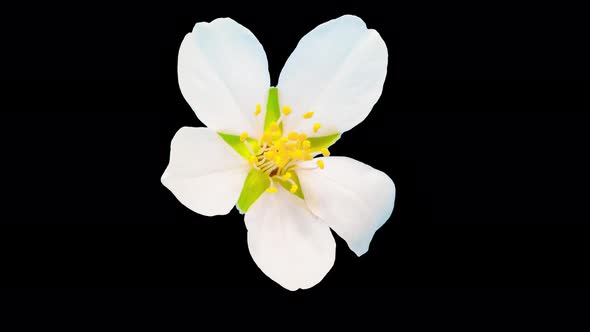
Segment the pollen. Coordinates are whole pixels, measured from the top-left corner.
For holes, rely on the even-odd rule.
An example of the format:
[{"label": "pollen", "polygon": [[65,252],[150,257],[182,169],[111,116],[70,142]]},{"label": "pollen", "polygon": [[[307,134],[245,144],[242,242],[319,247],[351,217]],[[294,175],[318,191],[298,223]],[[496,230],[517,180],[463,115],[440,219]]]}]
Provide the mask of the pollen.
[{"label": "pollen", "polygon": [[292,109],[288,106],[284,106],[282,109],[282,111],[283,115],[288,116],[292,111]]},{"label": "pollen", "polygon": [[261,112],[261,106],[262,105],[258,104],[256,105],[256,109],[254,113],[255,116],[259,115]]},{"label": "pollen", "polygon": [[317,160],[317,164],[319,168],[323,170],[325,166],[323,160],[319,159],[321,160]]},{"label": "pollen", "polygon": [[290,192],[292,193],[296,193],[298,189],[298,186],[296,184],[292,184],[291,189],[290,187]]},{"label": "pollen", "polygon": [[278,191],[276,187],[270,187],[265,190],[269,193],[277,193],[277,191]]},{"label": "pollen", "polygon": [[316,123],[315,125],[314,123],[313,129],[314,133],[318,133],[316,132],[320,129],[321,125],[320,123]]},{"label": "pollen", "polygon": [[323,155],[323,156],[327,157],[330,156],[330,152],[327,148],[323,148],[320,150]]},{"label": "pollen", "polygon": [[305,119],[309,119],[312,118],[313,114],[314,116],[314,112],[307,112],[303,114],[303,118]]},{"label": "pollen", "polygon": [[248,134],[247,132],[243,132],[240,136],[240,141],[243,142],[248,138]]},{"label": "pollen", "polygon": [[291,140],[297,140],[299,138],[299,134],[296,132],[292,132],[288,134],[288,139]]}]

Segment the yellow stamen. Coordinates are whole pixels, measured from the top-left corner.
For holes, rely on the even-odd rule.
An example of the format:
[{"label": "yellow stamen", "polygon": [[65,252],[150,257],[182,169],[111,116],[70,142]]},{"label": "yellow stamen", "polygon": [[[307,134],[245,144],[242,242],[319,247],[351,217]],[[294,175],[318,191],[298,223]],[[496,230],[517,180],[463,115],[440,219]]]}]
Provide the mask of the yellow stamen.
[{"label": "yellow stamen", "polygon": [[[270,193],[278,193],[277,181],[284,181],[280,183],[286,187],[291,193],[295,194],[300,193],[300,187],[294,180],[297,176],[292,170],[297,169],[298,164],[304,161],[312,161],[319,151],[324,157],[328,157],[331,153],[327,148],[315,147],[311,150],[313,139],[308,137],[311,133],[307,131],[303,133],[295,131],[285,133],[282,123],[286,116],[292,113],[292,109],[288,106],[282,106],[281,113],[279,119],[269,124],[256,143],[254,143],[254,139],[246,132],[241,133],[239,136],[241,142],[247,146],[249,153],[247,158],[248,162],[253,168],[262,172],[271,178],[270,186],[264,190]],[[303,114],[297,112],[296,117],[302,116],[305,120],[314,117],[314,112],[310,111]],[[323,170],[325,167],[325,160],[319,159],[315,159],[317,166],[310,169],[318,168]],[[262,113],[262,106],[256,103],[256,109],[254,113],[256,116]],[[317,133],[321,126],[320,122],[313,125],[313,132]]]},{"label": "yellow stamen", "polygon": [[262,141],[267,143],[270,144],[272,143],[272,135],[270,133],[266,132],[264,132],[262,137]]},{"label": "yellow stamen", "polygon": [[320,129],[321,125],[320,123],[316,123],[313,127],[313,128],[314,133],[318,133],[316,132]]},{"label": "yellow stamen", "polygon": [[289,153],[288,149],[284,148],[286,149],[279,149],[277,152],[278,156],[276,157],[287,158],[288,158]]},{"label": "yellow stamen", "polygon": [[279,156],[278,155],[275,159],[275,162],[278,167],[282,167],[286,165],[287,161],[288,161],[287,158],[283,158]]},{"label": "yellow stamen", "polygon": [[272,160],[274,157],[276,153],[275,151],[271,150],[264,152],[263,157],[264,155],[264,158],[268,160]]},{"label": "yellow stamen", "polygon": [[243,142],[248,138],[248,134],[247,132],[243,132],[240,136],[240,141]]},{"label": "yellow stamen", "polygon": [[297,148],[297,144],[294,142],[290,142],[286,144],[286,149],[292,151],[296,149]]},{"label": "yellow stamen", "polygon": [[302,151],[300,150],[296,150],[292,152],[291,157],[294,159],[298,159],[302,160],[304,159],[304,155]]},{"label": "yellow stamen", "polygon": [[288,115],[292,112],[292,109],[288,106],[284,106],[282,109],[282,111],[283,115],[287,116]]},{"label": "yellow stamen", "polygon": [[317,160],[317,164],[319,168],[323,170],[325,165],[324,164],[323,160],[319,159],[321,160]]},{"label": "yellow stamen", "polygon": [[279,125],[277,124],[278,123],[272,122],[269,127],[269,129],[271,132],[275,132],[279,130]]}]

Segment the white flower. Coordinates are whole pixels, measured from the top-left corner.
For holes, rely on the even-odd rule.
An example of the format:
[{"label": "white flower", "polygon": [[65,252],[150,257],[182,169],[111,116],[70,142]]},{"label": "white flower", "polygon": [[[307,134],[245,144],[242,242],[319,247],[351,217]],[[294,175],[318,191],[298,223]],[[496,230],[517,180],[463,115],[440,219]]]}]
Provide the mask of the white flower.
[{"label": "white flower", "polygon": [[172,140],[170,162],[162,177],[162,183],[187,207],[197,213],[208,216],[227,214],[235,204],[245,216],[248,246],[254,261],[265,274],[285,288],[293,290],[310,288],[322,280],[335,262],[335,243],[330,228],[346,241],[349,247],[359,256],[365,253],[375,232],[391,216],[395,195],[394,183],[386,174],[360,162],[346,157],[329,157],[328,147],[336,141],[342,133],[354,127],[366,117],[381,94],[386,74],[388,53],[385,43],[375,30],[368,29],[359,17],[346,15],[320,25],[303,37],[283,68],[276,88],[271,87],[266,56],[262,46],[249,30],[229,18],[221,18],[208,23],[197,23],[192,32],[186,35],[179,49],[178,70],[180,89],[199,119],[207,128],[182,127]]}]

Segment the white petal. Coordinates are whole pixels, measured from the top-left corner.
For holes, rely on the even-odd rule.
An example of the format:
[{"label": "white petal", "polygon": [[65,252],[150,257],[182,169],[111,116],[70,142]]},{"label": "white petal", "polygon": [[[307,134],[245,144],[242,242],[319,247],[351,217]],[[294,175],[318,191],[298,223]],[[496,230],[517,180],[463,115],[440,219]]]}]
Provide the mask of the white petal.
[{"label": "white petal", "polygon": [[161,181],[176,197],[179,201],[194,212],[208,216],[227,214],[236,203],[242,188],[249,169],[247,161],[238,154],[213,130],[206,128],[183,127],[176,134],[171,142],[170,162],[162,177]]},{"label": "white petal", "polygon": [[[328,157],[323,159],[325,166],[324,170],[301,170],[297,171],[306,203],[313,213],[320,218],[348,243],[349,247],[359,256],[367,252],[373,235],[389,218],[393,210],[395,195],[395,185],[388,175],[365,164],[350,158],[342,157]],[[315,159],[313,161],[302,163],[300,167],[309,167],[315,164]]]},{"label": "white petal", "polygon": [[311,214],[303,201],[294,195],[279,187],[277,193],[264,193],[252,206],[246,214],[245,221],[248,231],[248,244],[250,252],[255,262],[267,276],[288,290],[306,289],[312,287],[322,280],[333,265],[335,258],[335,242],[328,226],[324,224]]},{"label": "white petal", "polygon": [[[384,42],[376,30],[367,29],[364,22],[356,16],[346,15],[320,25],[303,37],[287,61],[280,75],[278,86],[280,93],[280,103],[291,107],[294,113],[285,119],[286,131],[302,131],[309,132],[315,122],[320,122],[322,126],[335,127],[341,133],[350,129],[365,119],[381,94],[386,74],[388,53]],[[301,114],[312,110],[315,114],[312,120],[302,120]]]},{"label": "white petal", "polygon": [[266,55],[262,46],[251,31],[229,18],[219,18],[210,23],[202,22],[195,25],[193,32],[186,35],[180,47],[178,61],[178,76],[181,91],[201,122],[218,132],[237,134],[242,132],[257,133],[261,130],[263,114],[256,117],[253,114],[258,103],[265,107],[270,81]]}]

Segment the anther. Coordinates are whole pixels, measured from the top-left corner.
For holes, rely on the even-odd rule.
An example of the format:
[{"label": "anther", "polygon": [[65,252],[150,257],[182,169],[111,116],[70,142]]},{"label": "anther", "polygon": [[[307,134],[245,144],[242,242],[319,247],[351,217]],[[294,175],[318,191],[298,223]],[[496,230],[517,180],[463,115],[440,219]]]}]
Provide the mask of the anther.
[{"label": "anther", "polygon": [[302,160],[304,159],[304,155],[302,151],[300,150],[296,150],[292,152],[292,155],[293,159],[297,159]]},{"label": "anther", "polygon": [[330,151],[326,148],[321,148],[321,150],[320,150],[323,155],[323,156],[327,157],[330,156]]},{"label": "anther", "polygon": [[266,143],[271,144],[272,142],[272,135],[270,133],[266,132],[264,133],[263,133],[261,141],[266,142]]},{"label": "anther", "polygon": [[268,160],[272,160],[275,155],[276,152],[272,150],[271,150],[264,152],[263,157],[264,155],[264,158]]},{"label": "anther", "polygon": [[282,113],[286,116],[290,114],[292,111],[292,109],[288,106],[284,106],[282,109]]},{"label": "anther", "polygon": [[292,184],[291,189],[290,187],[290,192],[292,193],[296,193],[298,189],[298,186],[296,184]]},{"label": "anther", "polygon": [[320,123],[316,123],[315,125],[314,123],[313,129],[314,133],[318,133],[316,132],[320,129],[321,125]]},{"label": "anther", "polygon": [[323,160],[319,159],[321,160],[317,160],[317,164],[319,168],[323,170],[325,165],[324,164]]},{"label": "anther", "polygon": [[288,160],[279,156],[278,155],[275,159],[275,163],[278,167],[282,167],[286,164]]},{"label": "anther", "polygon": [[305,149],[309,149],[311,144],[312,143],[308,140],[304,140],[302,143],[302,148]]},{"label": "anther", "polygon": [[290,179],[291,179],[292,176],[290,172],[285,173],[282,177],[282,180],[287,181]]},{"label": "anther", "polygon": [[277,193],[277,191],[278,191],[276,187],[272,186],[266,189],[266,191],[270,193]]},{"label": "anther", "polygon": [[240,136],[240,141],[243,142],[248,138],[248,134],[247,132],[243,132]]},{"label": "anther", "polygon": [[255,116],[259,115],[261,112],[261,106],[262,105],[258,104],[256,105],[256,109],[254,113]]},{"label": "anther", "polygon": [[314,112],[307,112],[303,114],[303,118],[305,119],[309,119],[312,118],[313,114],[314,116]]},{"label": "anther", "polygon": [[272,122],[269,127],[269,128],[271,132],[275,132],[279,130],[279,126],[276,122]]},{"label": "anther", "polygon": [[299,138],[299,134],[296,132],[292,132],[288,134],[288,139],[291,140],[297,140]]}]

